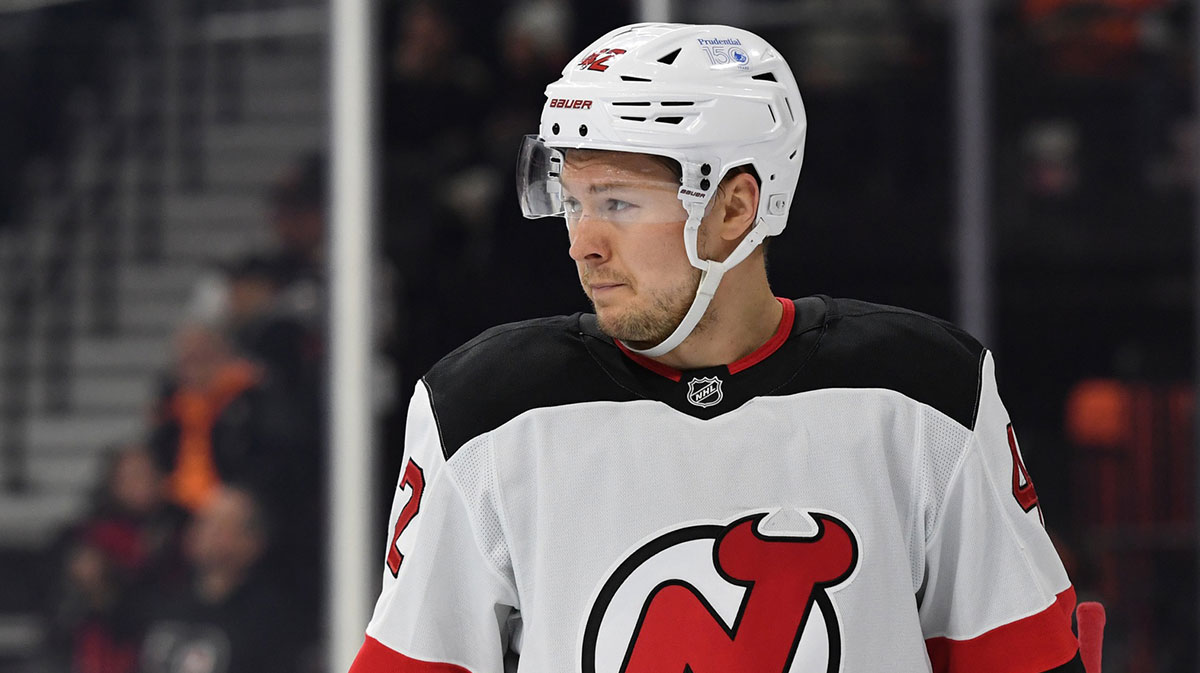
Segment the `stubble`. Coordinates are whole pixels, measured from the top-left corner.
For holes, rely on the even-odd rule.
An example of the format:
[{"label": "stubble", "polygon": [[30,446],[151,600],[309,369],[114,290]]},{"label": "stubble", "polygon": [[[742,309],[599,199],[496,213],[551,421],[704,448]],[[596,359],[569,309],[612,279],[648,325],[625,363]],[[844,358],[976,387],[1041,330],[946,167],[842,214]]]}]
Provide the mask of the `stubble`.
[{"label": "stubble", "polygon": [[[628,344],[635,348],[648,348],[660,343],[670,336],[682,321],[693,303],[701,278],[701,272],[693,268],[689,279],[676,287],[656,291],[646,296],[635,296],[622,306],[601,308],[593,306],[597,316],[598,327],[605,334]],[[701,331],[705,323],[703,319],[694,332]]]}]

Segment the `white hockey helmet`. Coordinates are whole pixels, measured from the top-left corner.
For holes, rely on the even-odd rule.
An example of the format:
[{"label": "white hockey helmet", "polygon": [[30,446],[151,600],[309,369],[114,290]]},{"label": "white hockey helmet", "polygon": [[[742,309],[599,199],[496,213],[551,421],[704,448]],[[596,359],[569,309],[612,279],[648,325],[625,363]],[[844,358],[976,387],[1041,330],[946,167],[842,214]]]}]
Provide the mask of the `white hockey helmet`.
[{"label": "white hockey helmet", "polygon": [[[683,170],[678,196],[688,214],[684,236],[689,262],[703,272],[696,299],[678,328],[662,343],[638,352],[653,357],[670,352],[688,336],[704,314],[724,272],[744,260],[765,238],[783,232],[802,163],[807,120],[798,88],[787,62],[764,39],[745,30],[726,26],[643,23],[616,29],[587,47],[563,69],[562,78],[548,86],[538,135],[525,137],[518,163],[518,190],[524,216],[531,218],[564,215],[559,180],[566,149],[583,149],[634,152],[666,157],[677,161]],[[697,254],[697,232],[709,201],[723,177],[735,167],[752,167],[760,182],[761,194],[755,226],[725,261],[703,260]]]}]

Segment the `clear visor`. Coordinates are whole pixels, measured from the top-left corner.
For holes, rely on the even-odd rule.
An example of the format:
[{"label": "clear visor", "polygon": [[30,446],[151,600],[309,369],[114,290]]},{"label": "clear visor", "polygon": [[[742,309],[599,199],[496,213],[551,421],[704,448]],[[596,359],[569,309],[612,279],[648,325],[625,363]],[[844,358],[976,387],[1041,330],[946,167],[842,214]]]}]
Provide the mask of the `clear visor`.
[{"label": "clear visor", "polygon": [[564,215],[560,178],[563,166],[564,152],[547,146],[535,135],[526,135],[523,140],[518,159],[516,176],[518,196],[524,217],[531,219]]},{"label": "clear visor", "polygon": [[528,219],[562,215],[570,226],[586,217],[597,218],[616,223],[665,223],[686,221],[687,213],[679,199],[680,181],[672,160],[650,155],[625,152],[590,150],[561,150],[549,147],[536,136],[525,136],[520,152],[517,169],[517,189],[523,213]]}]

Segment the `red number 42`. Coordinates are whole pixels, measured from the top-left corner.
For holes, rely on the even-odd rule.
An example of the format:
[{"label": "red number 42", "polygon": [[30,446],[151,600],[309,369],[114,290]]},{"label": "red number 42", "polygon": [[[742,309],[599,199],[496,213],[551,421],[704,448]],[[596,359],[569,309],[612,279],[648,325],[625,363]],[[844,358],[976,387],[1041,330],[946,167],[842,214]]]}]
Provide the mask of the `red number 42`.
[{"label": "red number 42", "polygon": [[581,70],[584,69],[595,71],[606,71],[608,67],[607,62],[617,56],[626,53],[626,50],[617,48],[611,48],[609,49],[603,49],[590,55],[582,60],[578,65]]},{"label": "red number 42", "polygon": [[410,459],[406,467],[403,478],[400,483],[400,488],[410,490],[411,494],[396,523],[387,556],[387,565],[393,576],[397,576],[404,557],[400,552],[397,545],[400,536],[418,513],[425,483],[422,468],[414,461]]},{"label": "red number 42", "polygon": [[[1007,436],[1013,462],[1012,483],[1012,494],[1025,512],[1029,512],[1038,506],[1038,497],[1033,483],[1023,462],[1011,422],[1007,427]],[[1039,508],[1039,518],[1041,518],[1041,512]]]}]

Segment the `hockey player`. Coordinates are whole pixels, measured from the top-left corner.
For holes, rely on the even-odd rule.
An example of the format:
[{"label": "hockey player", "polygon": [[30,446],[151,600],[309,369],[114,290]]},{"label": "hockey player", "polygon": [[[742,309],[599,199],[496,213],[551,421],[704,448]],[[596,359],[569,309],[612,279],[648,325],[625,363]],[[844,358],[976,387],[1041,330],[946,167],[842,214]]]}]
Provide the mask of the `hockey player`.
[{"label": "hockey player", "polygon": [[404,461],[389,522],[383,589],[352,673],[400,672],[751,673],[1028,673],[1081,670],[1071,623],[1075,593],[1042,525],[1038,501],[996,387],[992,355],[968,335],[944,322],[905,310],[825,297],[777,300],[768,287],[762,242],[784,230],[803,156],[806,119],[794,77],[779,54],[755,34],[731,27],[641,24],[612,31],[584,50],[548,88],[539,134],[525,140],[517,177],[525,216],[565,218],[572,259],[595,312],[498,326],[450,354],[421,379],[409,408]]}]

